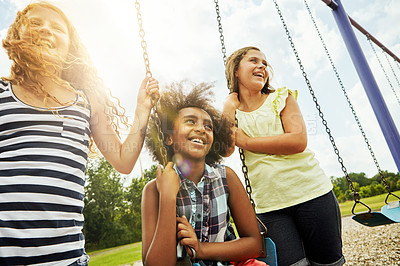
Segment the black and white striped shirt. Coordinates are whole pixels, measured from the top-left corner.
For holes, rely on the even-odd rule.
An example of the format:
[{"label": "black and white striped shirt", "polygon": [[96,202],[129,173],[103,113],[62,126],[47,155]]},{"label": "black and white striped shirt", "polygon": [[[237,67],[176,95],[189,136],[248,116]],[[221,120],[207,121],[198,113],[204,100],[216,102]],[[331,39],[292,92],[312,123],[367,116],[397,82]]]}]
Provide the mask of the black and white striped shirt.
[{"label": "black and white striped shirt", "polygon": [[59,114],[48,110],[30,106],[20,101],[13,93],[10,84],[0,80],[0,265],[69,265],[84,255],[84,240],[82,232],[83,222],[84,173],[87,159],[90,131],[89,125],[90,113],[89,105],[85,107],[82,99],[78,96],[75,104],[57,108]]}]

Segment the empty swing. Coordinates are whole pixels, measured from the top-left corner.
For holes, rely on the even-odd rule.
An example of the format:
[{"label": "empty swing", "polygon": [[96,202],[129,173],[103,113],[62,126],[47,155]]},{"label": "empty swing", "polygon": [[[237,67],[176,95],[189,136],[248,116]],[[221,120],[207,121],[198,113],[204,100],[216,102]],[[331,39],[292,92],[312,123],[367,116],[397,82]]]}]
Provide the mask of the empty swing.
[{"label": "empty swing", "polygon": [[[371,210],[368,206],[361,202],[360,203],[368,208],[368,212],[363,214],[356,215],[354,212],[355,208],[355,204],[352,210],[353,215],[353,219],[362,224],[369,226],[374,226],[378,225],[391,223],[396,222],[400,222],[400,212],[399,201],[389,202],[388,201],[390,194],[400,200],[400,198],[391,192],[375,155],[354,108],[346,91],[343,84],[337,69],[335,66],[320,32],[309,7],[306,0],[304,0],[304,4],[313,23],[315,29],[319,37],[336,77],[350,108],[355,119],[366,144],[370,152],[372,158],[375,164],[381,179],[388,193],[385,199],[385,204],[381,209],[381,213],[386,217],[384,217],[378,213],[371,214]],[[347,175],[346,178],[349,183],[350,189],[351,187],[354,196],[354,188],[350,179]],[[397,81],[397,76],[396,76],[392,67],[391,68]],[[368,38],[372,48],[373,48],[370,38]],[[391,67],[391,65],[386,55],[386,57]],[[374,49],[373,49],[376,55],[377,55]]]},{"label": "empty swing", "polygon": [[[276,0],[273,0],[289,41],[298,63],[303,76],[309,89],[309,91],[312,96],[320,117],[325,128],[338,159],[338,161],[341,165],[341,169],[345,176],[353,195],[354,203],[352,210],[354,220],[366,226],[374,226],[398,222],[400,221],[400,214],[399,201],[395,201],[389,205],[387,201],[389,196],[392,195],[400,199],[399,197],[391,193],[370,145],[348,96],[335,66],[331,58],[313,17],[306,1],[304,0],[305,5],[311,18],[315,28],[322,43],[325,51],[336,75],[336,76],[359,127],[362,134],[377,167],[381,178],[384,183],[388,193],[385,201],[386,205],[382,208],[382,212],[373,212],[369,206],[362,202],[358,192],[355,189],[349,176],[346,168],[340,155],[330,129],[328,126],[316,97],[313,89],[302,64],[293,41]],[[366,207],[369,211],[362,213],[355,213],[355,208],[358,203]]]},{"label": "empty swing", "polygon": [[[390,67],[399,87],[400,87],[399,81],[389,60],[387,56],[388,54],[392,57],[399,68],[399,60],[397,56],[396,56],[390,51],[367,31],[360,26],[359,24],[349,17],[351,24],[356,28],[363,34],[366,36],[371,48],[372,49],[387,80],[400,106],[399,96],[398,97],[390,80],[386,72],[372,43],[372,41],[380,47],[386,58]],[[388,193],[385,199],[385,204],[381,209],[381,213],[393,222],[400,222],[400,209],[399,205],[400,201],[388,202],[388,199],[391,194],[393,196],[400,200],[400,198],[394,194],[390,192],[390,187],[389,187],[383,174],[371,149],[370,149],[371,153],[376,165],[380,175],[380,177]],[[370,148],[369,143],[367,143],[369,147]]]},{"label": "empty swing", "polygon": [[[385,199],[385,204],[381,209],[381,213],[389,219],[388,223],[396,223],[400,222],[400,210],[399,203],[400,201],[388,202],[390,194],[400,200],[398,196],[392,193],[391,193],[389,185],[388,185],[381,169],[375,156],[369,143],[356,115],[352,107],[353,114],[356,120],[359,125],[361,132],[367,145],[369,149],[378,171],[383,184],[388,193]],[[349,17],[352,24],[366,36],[369,43],[377,59],[394,94],[399,104],[400,102],[395,90],[382,64],[372,43],[372,39],[376,43],[380,44],[381,49],[382,49],[399,87],[400,87],[400,83],[388,58],[387,55],[389,53],[393,56],[396,62],[397,57],[392,53],[378,41],[357,23]],[[371,225],[367,220],[370,215],[359,215],[352,218],[366,225],[372,226],[379,225],[379,223],[375,223],[375,225]],[[382,217],[382,221],[386,220]],[[351,105],[350,101],[349,103],[350,107]],[[375,216],[379,216],[377,213]]]}]

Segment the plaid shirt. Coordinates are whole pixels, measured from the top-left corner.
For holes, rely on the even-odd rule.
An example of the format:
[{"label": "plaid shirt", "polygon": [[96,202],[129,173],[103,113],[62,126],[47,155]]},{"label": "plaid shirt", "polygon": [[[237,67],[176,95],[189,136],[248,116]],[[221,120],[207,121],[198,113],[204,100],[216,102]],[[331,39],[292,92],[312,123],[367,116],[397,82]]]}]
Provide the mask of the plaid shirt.
[{"label": "plaid shirt", "polygon": [[236,238],[232,224],[230,222],[230,217],[228,203],[229,193],[225,170],[225,166],[216,164],[212,167],[206,164],[204,174],[197,186],[191,181],[184,177],[176,167],[175,168],[180,177],[180,187],[176,200],[178,215],[180,216],[185,215],[191,224],[195,231],[198,239],[202,242],[222,242],[232,240]]}]

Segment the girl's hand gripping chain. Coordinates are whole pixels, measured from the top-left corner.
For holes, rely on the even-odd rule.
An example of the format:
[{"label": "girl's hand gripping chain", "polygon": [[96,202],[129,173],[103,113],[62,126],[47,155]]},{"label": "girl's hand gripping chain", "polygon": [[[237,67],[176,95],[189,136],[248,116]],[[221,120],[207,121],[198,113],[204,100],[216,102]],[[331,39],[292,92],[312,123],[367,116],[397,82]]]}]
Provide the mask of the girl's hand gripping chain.
[{"label": "girl's hand gripping chain", "polygon": [[137,98],[137,105],[138,107],[142,107],[143,109],[148,110],[152,108],[152,101],[153,99],[156,103],[159,98],[159,84],[157,80],[153,78],[146,76],[143,80],[140,87]]},{"label": "girl's hand gripping chain", "polygon": [[187,249],[188,255],[193,259],[194,259],[199,255],[200,251],[200,243],[193,228],[187,219],[184,215],[182,217],[178,217],[176,218],[177,222],[177,235],[181,245],[186,247]]},{"label": "girl's hand gripping chain", "polygon": [[162,168],[159,164],[156,175],[157,176],[156,180],[156,184],[158,192],[162,195],[169,195],[175,198],[179,190],[180,182],[179,176],[177,174],[174,168],[173,167],[173,163],[169,162],[165,167],[164,171],[162,171]]}]

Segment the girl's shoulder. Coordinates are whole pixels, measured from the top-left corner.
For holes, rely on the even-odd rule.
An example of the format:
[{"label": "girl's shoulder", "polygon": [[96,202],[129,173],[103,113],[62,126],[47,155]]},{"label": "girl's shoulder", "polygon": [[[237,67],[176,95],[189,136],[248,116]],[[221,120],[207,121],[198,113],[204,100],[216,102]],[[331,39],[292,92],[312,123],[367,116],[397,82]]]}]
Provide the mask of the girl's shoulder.
[{"label": "girl's shoulder", "polygon": [[224,177],[225,175],[225,170],[226,166],[223,164],[215,163],[211,165],[207,164],[205,166],[205,174],[210,177]]},{"label": "girl's shoulder", "polygon": [[218,168],[219,174],[220,172],[221,178],[225,181],[223,182],[227,182],[228,179],[237,178],[237,174],[235,172],[231,167],[221,164],[219,164],[217,170]]},{"label": "girl's shoulder", "polygon": [[226,166],[222,164],[216,164],[218,163],[210,165],[206,164],[204,177],[205,177],[211,181],[212,183],[221,185],[226,186],[227,184],[227,180],[226,182],[227,177]]},{"label": "girl's shoulder", "polygon": [[289,95],[290,94],[295,97],[296,101],[298,93],[297,90],[292,91],[285,87],[280,87],[282,88],[278,88],[272,93],[267,98],[276,113],[278,114],[283,110],[286,105],[286,100]]},{"label": "girl's shoulder", "polygon": [[150,196],[154,194],[158,194],[156,183],[156,179],[152,179],[154,180],[149,181],[144,187],[142,195],[142,197],[146,197]]}]

